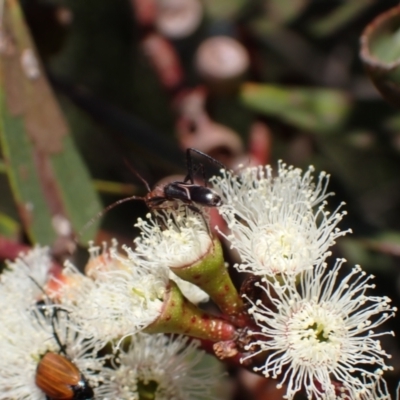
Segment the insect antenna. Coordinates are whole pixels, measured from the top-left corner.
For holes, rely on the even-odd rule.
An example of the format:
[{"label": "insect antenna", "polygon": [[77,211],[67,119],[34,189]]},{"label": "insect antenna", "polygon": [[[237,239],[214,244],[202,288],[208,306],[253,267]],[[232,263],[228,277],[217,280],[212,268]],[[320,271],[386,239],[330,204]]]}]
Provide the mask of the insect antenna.
[{"label": "insect antenna", "polygon": [[151,190],[150,186],[146,180],[134,169],[127,159],[124,158],[124,162],[128,169],[144,184],[148,192],[151,192]]},{"label": "insect antenna", "polygon": [[[77,236],[79,239],[87,229],[96,221],[103,216],[109,211],[115,207],[121,204],[129,201],[138,200],[145,202],[145,198],[140,196],[130,196],[119,200],[106,207],[96,215],[87,222],[78,233]],[[134,169],[127,159],[124,158],[124,162],[129,170],[144,184],[148,192],[152,192],[150,186],[146,180]]]},{"label": "insect antenna", "polygon": [[82,236],[85,231],[96,221],[103,216],[109,211],[119,205],[126,202],[137,200],[144,201],[145,203],[145,199],[144,197],[136,196],[130,196],[116,201],[110,205],[105,208],[88,221],[78,233],[77,236],[78,238]]}]

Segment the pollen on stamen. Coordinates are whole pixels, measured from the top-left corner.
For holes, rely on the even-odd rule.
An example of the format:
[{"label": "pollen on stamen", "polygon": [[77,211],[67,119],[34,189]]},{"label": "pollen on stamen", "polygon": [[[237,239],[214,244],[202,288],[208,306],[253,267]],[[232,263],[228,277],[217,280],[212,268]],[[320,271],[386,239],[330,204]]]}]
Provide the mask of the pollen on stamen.
[{"label": "pollen on stamen", "polygon": [[197,212],[192,211],[185,206],[180,209],[171,211],[163,210],[157,213],[157,217],[149,216],[147,221],[135,225],[141,230],[140,236],[134,240],[136,246],[135,251],[140,254],[147,260],[157,265],[164,265],[167,267],[177,267],[191,264],[199,260],[209,251],[212,246],[212,237],[210,236],[209,229],[202,215]]},{"label": "pollen on stamen", "polygon": [[[305,271],[301,274],[299,286],[290,276],[281,276],[279,283],[266,280],[260,286],[274,306],[266,307],[261,299],[247,299],[251,304],[251,315],[259,329],[249,332],[250,342],[246,348],[251,353],[242,359],[243,361],[256,356],[259,364],[262,353],[266,356],[264,364],[256,368],[266,376],[274,376],[288,385],[287,398],[292,399],[299,390],[306,386],[307,397],[320,400],[336,399],[334,381],[339,382],[354,399],[363,398],[360,393],[366,392],[365,399],[372,400],[371,389],[384,371],[392,368],[385,363],[390,357],[381,346],[379,337],[391,333],[378,331],[374,329],[394,315],[395,309],[390,307],[385,297],[367,295],[369,276],[358,267],[352,269],[348,275],[337,281],[339,271],[345,260],[338,260],[330,272],[324,263],[317,265],[315,269]],[[386,394],[381,390],[381,396],[373,399],[387,399]],[[369,365],[377,365],[376,372],[369,369]],[[359,303],[359,297],[365,297],[365,302]],[[284,370],[289,371],[282,376]],[[324,386],[322,390],[318,383]]]},{"label": "pollen on stamen", "polygon": [[[104,384],[99,387],[96,394],[98,398],[109,399],[129,400],[142,398],[143,383],[153,383],[145,392],[146,398],[184,400],[189,399],[218,400],[213,392],[220,383],[222,375],[217,361],[209,359],[205,360],[206,356],[203,351],[199,350],[199,342],[182,336],[175,336],[167,337],[162,334],[147,335],[142,333],[132,336],[129,348],[120,351],[118,357],[111,361],[109,368],[104,368],[102,372],[104,379]],[[201,365],[204,361],[208,362],[206,367]]]},{"label": "pollen on stamen", "polygon": [[321,173],[315,182],[312,174],[314,170],[311,166],[306,172],[279,162],[276,177],[270,166],[248,168],[241,171],[239,176],[234,175],[229,171],[223,171],[221,176],[212,178],[213,186],[223,198],[223,205],[218,209],[231,231],[230,235],[219,231],[239,253],[242,261],[235,266],[239,271],[248,272],[259,275],[297,274],[323,261],[330,253],[329,249],[335,242],[337,238],[346,234],[350,230],[340,230],[337,225],[346,213],[341,210],[343,203],[333,212],[326,210],[327,198],[333,194],[327,191],[329,175]]}]

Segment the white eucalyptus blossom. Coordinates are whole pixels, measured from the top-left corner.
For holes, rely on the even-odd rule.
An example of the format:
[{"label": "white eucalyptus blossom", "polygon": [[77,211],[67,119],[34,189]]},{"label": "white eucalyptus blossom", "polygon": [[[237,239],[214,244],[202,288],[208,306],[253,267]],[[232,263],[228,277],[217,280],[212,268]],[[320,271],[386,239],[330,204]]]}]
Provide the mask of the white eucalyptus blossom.
[{"label": "white eucalyptus blossom", "polygon": [[107,242],[103,242],[101,246],[96,246],[93,242],[89,242],[89,246],[88,251],[90,256],[88,261],[85,267],[85,275],[93,279],[97,279],[97,273],[100,272],[112,271],[124,269],[127,270],[126,266],[122,264],[118,259],[122,257],[121,254],[118,258],[114,256],[118,253],[118,243],[116,239],[112,239],[110,246]]},{"label": "white eucalyptus blossom", "polygon": [[[390,357],[381,347],[379,337],[394,332],[379,332],[374,329],[394,315],[396,309],[390,306],[390,299],[386,297],[372,296],[366,294],[367,290],[376,286],[369,282],[374,277],[363,272],[359,266],[354,267],[348,275],[339,280],[338,274],[344,260],[337,260],[332,270],[327,270],[326,264],[321,263],[312,270],[302,272],[298,286],[294,275],[282,275],[280,283],[271,284],[266,278],[262,278],[263,283],[257,285],[265,292],[272,304],[266,305],[260,300],[248,299],[253,304],[249,311],[260,330],[250,333],[251,342],[247,348],[251,353],[247,359],[262,353],[266,356],[264,363],[255,369],[267,376],[278,380],[288,386],[286,398],[291,400],[300,389],[305,388],[309,399],[337,399],[332,380],[342,383],[345,392],[351,393],[350,400],[367,398],[375,384],[385,370],[392,369],[385,364],[385,359]],[[386,399],[385,386],[377,391],[378,399]]]},{"label": "white eucalyptus blossom", "polygon": [[345,211],[340,211],[341,205],[331,215],[326,209],[326,198],[333,194],[326,192],[330,176],[321,172],[316,183],[313,177],[314,168],[310,166],[306,172],[279,162],[276,177],[271,166],[262,166],[243,169],[237,177],[229,171],[221,170],[222,176],[212,178],[213,186],[222,196],[223,204],[219,209],[231,232],[226,238],[239,253],[242,261],[234,266],[239,270],[252,273],[257,275],[296,274],[317,264],[325,259],[330,253],[329,249],[338,237],[350,231],[342,231],[336,226],[344,215]]},{"label": "white eucalyptus blossom", "polygon": [[136,246],[135,250],[138,254],[142,255],[149,261],[159,266],[172,267],[177,267],[190,265],[196,262],[203,257],[210,249],[214,245],[208,227],[203,215],[193,211],[186,207],[181,207],[180,209],[171,211],[166,210],[158,211],[155,217],[148,213],[146,221],[139,218],[135,226],[140,229],[140,236],[134,240]]},{"label": "white eucalyptus blossom", "polygon": [[2,287],[0,291],[0,301],[3,305],[5,300],[2,300],[2,296],[9,292],[11,293],[14,305],[20,301],[27,307],[36,302],[39,298],[43,296],[43,289],[49,277],[50,270],[52,266],[51,259],[49,253],[49,248],[36,246],[27,252],[21,254],[13,261],[7,262],[6,268],[0,275],[0,284]]},{"label": "white eucalyptus blossom", "polygon": [[[389,393],[386,381],[382,378],[379,378],[373,385],[369,391],[368,389],[365,393],[361,393],[360,400],[392,400],[392,396]],[[399,392],[398,394],[399,387],[397,390],[396,396],[396,400],[399,400]]]},{"label": "white eucalyptus blossom", "polygon": [[147,215],[147,220],[142,220],[140,217],[135,225],[140,229],[140,236],[134,240],[136,246],[135,252],[148,262],[155,268],[164,268],[168,270],[170,279],[176,282],[182,292],[191,302],[196,304],[200,302],[208,301],[209,297],[206,293],[195,285],[185,281],[176,276],[169,268],[174,267],[178,268],[191,265],[199,261],[209,252],[213,245],[212,239],[207,222],[204,216],[185,207],[171,211],[158,211],[155,217],[150,214]]},{"label": "white eucalyptus blossom", "polygon": [[[54,319],[51,306],[45,311],[35,308],[25,309],[12,303],[1,307],[5,312],[0,314],[0,354],[0,400],[46,400],[46,396],[36,385],[35,380],[37,367],[44,355],[48,352],[52,352],[63,355],[55,337],[56,333],[63,347],[65,346],[65,356],[76,366],[89,382],[92,387],[97,386],[99,379],[97,372],[102,368],[103,360],[95,358],[102,345],[91,338],[80,334],[73,323],[65,313],[58,313]],[[10,314],[15,314],[15,318],[9,318]]]},{"label": "white eucalyptus blossom", "polygon": [[139,333],[131,337],[131,342],[127,351],[121,350],[113,363],[113,368],[105,368],[102,373],[105,383],[96,390],[96,395],[103,400],[138,400],[144,398],[146,393],[156,400],[208,400],[217,399],[213,393],[222,376],[217,360],[213,360],[211,365],[200,365],[205,356],[204,352],[199,350],[199,342],[182,336],[175,336],[167,337],[162,334],[147,335]]},{"label": "white eucalyptus blossom", "polygon": [[[114,270],[129,269],[126,263],[119,261],[123,256],[119,255],[118,260],[115,256],[118,252],[118,245],[116,240],[113,240],[110,247],[105,243],[100,246],[96,246],[91,242],[89,246],[90,259],[85,268],[85,274],[95,279],[98,271],[109,271]],[[176,274],[169,270],[168,271],[169,278],[177,284],[183,295],[193,303],[196,304],[208,301],[210,296],[195,285],[180,278]],[[141,248],[142,252],[141,260],[137,260],[139,255],[132,250],[126,250],[136,259],[134,263],[147,262],[148,264],[147,257],[145,259],[144,257],[143,251],[152,253],[151,249],[145,249],[144,244]],[[139,223],[144,223],[141,219]],[[165,268],[162,265],[161,268]]]},{"label": "white eucalyptus blossom", "polygon": [[114,270],[99,270],[96,274],[96,279],[92,279],[82,274],[72,265],[68,263],[63,271],[65,282],[61,282],[60,299],[63,306],[71,313],[83,332],[87,332],[97,338],[107,341],[120,338],[137,332],[155,321],[160,314],[162,309],[164,293],[167,289],[168,281],[168,276],[160,270],[151,271],[129,259],[118,254],[110,255],[120,262],[123,268]]}]

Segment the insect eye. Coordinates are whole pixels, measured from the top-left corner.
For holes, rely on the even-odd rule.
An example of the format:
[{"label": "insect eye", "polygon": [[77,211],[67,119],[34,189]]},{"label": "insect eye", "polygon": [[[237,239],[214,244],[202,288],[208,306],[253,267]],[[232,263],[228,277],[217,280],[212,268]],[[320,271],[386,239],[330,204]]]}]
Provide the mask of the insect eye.
[{"label": "insect eye", "polygon": [[222,205],[222,200],[220,196],[218,195],[214,195],[214,203],[216,207],[217,205],[217,207]]},{"label": "insect eye", "polygon": [[207,194],[207,199],[210,205],[217,206],[221,205],[222,203],[221,197],[218,194],[210,192],[210,193]]}]

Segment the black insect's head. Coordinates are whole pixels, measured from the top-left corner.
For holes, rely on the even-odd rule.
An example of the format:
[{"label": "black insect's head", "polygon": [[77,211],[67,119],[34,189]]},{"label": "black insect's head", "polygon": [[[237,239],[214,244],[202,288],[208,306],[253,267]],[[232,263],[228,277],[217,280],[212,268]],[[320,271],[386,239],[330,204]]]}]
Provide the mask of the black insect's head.
[{"label": "black insect's head", "polygon": [[221,197],[215,192],[209,189],[207,194],[206,195],[207,201],[207,205],[211,207],[218,207],[222,205],[223,203]]}]

